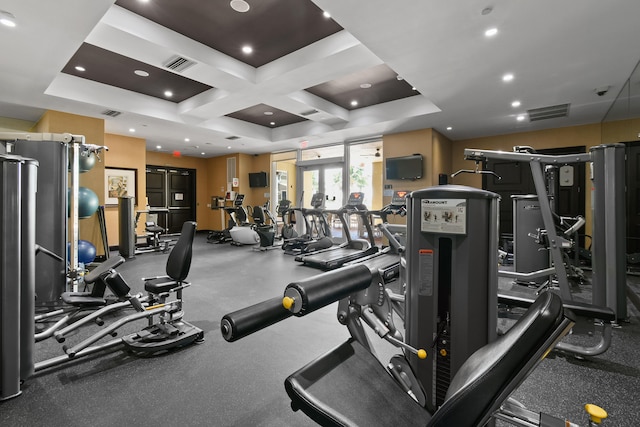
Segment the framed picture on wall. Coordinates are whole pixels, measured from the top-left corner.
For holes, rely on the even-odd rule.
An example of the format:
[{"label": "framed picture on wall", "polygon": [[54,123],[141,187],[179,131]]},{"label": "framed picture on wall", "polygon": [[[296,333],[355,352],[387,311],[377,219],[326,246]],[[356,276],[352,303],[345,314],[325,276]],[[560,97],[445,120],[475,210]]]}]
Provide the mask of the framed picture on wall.
[{"label": "framed picture on wall", "polygon": [[[137,175],[137,170],[129,168],[121,168],[105,167],[105,205],[118,205],[118,198],[127,196],[136,197]],[[135,203],[137,206],[137,200]]]}]

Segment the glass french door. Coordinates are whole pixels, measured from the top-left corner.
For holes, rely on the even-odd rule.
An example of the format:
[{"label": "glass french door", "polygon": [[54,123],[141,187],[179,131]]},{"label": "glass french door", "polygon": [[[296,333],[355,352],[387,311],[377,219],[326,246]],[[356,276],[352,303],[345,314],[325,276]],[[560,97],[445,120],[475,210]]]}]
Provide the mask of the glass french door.
[{"label": "glass french door", "polygon": [[[313,195],[319,192],[325,194],[324,204],[323,208],[329,210],[334,210],[343,206],[344,200],[344,189],[343,180],[344,168],[342,163],[332,163],[327,164],[308,166],[300,166],[302,181],[302,207],[311,208],[310,202]],[[332,237],[340,239],[342,233],[342,227],[338,218],[330,214],[326,216],[332,229]]]}]

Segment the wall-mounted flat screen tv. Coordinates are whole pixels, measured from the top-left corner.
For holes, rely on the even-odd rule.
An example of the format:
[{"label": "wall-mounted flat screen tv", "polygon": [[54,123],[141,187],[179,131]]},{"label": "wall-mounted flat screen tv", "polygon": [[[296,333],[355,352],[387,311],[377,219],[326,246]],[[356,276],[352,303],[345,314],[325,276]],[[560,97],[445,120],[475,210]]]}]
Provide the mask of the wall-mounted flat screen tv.
[{"label": "wall-mounted flat screen tv", "polygon": [[249,173],[249,186],[253,188],[257,188],[268,187],[268,177],[267,172],[258,172],[254,173]]},{"label": "wall-mounted flat screen tv", "polygon": [[386,179],[391,180],[414,180],[422,178],[423,172],[423,157],[419,154],[412,154],[414,155],[386,159],[385,167],[386,173]]}]

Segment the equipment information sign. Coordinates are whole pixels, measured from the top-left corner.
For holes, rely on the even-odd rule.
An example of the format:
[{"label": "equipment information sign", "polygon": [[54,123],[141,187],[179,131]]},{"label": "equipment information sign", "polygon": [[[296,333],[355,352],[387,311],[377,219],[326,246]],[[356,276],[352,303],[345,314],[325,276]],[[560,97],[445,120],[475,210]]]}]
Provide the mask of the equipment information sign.
[{"label": "equipment information sign", "polygon": [[433,296],[433,286],[434,280],[433,275],[434,251],[427,249],[419,249],[419,287],[418,294],[422,296]]},{"label": "equipment information sign", "polygon": [[454,234],[466,234],[466,199],[422,199],[421,204],[421,231],[424,232]]}]

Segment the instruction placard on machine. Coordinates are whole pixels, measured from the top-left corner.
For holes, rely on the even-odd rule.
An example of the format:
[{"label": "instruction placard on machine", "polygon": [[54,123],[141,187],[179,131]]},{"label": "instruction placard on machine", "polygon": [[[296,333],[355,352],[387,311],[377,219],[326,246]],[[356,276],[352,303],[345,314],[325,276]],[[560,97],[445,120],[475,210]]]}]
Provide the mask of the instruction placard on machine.
[{"label": "instruction placard on machine", "polygon": [[422,199],[421,204],[421,232],[453,234],[466,234],[466,211],[467,203],[466,199]]}]

